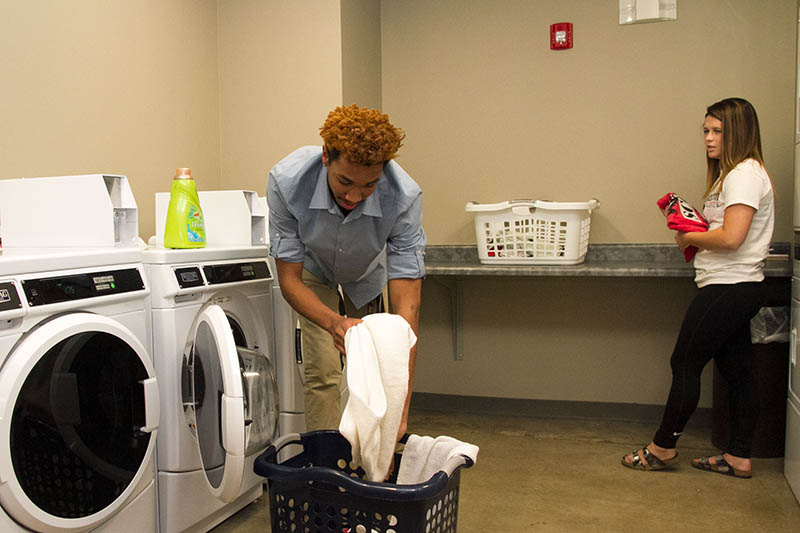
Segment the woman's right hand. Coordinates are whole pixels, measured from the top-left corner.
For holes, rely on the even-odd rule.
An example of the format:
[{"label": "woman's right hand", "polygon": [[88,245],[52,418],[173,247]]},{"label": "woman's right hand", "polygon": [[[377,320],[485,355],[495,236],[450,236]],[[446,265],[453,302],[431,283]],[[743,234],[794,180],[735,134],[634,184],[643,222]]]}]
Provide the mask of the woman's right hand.
[{"label": "woman's right hand", "polygon": [[687,242],[687,233],[678,231],[675,234],[675,240],[679,247],[682,252],[688,247],[692,245]]}]

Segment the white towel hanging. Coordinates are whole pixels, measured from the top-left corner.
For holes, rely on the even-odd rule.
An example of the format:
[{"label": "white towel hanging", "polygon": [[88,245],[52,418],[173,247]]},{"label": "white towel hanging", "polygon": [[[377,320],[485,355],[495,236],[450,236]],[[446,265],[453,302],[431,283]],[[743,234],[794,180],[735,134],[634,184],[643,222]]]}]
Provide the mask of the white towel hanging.
[{"label": "white towel hanging", "polygon": [[383,481],[391,462],[408,390],[408,370],[410,350],[416,342],[416,336],[406,320],[395,314],[381,313],[365,316],[362,323],[350,328],[345,335],[345,345],[347,356],[347,378],[349,397],[341,419],[339,431],[351,442],[353,461],[364,468],[368,481]]}]

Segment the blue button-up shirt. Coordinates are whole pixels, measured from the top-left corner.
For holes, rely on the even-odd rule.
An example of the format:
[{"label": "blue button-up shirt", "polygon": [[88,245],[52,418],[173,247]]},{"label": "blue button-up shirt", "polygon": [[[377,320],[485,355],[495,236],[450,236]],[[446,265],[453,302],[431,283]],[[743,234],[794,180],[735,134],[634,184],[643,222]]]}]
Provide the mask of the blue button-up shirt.
[{"label": "blue button-up shirt", "polygon": [[378,296],[389,279],[404,278],[417,279],[425,277],[424,258],[426,239],[421,223],[422,213],[421,189],[395,161],[386,164],[374,192],[346,216],[340,210],[330,190],[327,179],[327,168],[321,163],[322,147],[306,146],[294,151],[274,166],[269,174],[267,193],[269,212],[270,254],[277,259],[292,263],[303,262],[306,269],[332,287],[339,285],[358,308]]}]

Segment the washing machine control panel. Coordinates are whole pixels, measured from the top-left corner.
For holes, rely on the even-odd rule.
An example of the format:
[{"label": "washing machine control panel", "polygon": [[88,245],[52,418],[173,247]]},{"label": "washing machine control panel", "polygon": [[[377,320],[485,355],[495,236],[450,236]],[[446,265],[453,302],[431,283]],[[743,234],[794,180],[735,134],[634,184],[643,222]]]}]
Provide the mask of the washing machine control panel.
[{"label": "washing machine control panel", "polygon": [[0,311],[5,311],[18,309],[22,306],[18,292],[14,283],[8,282],[0,282]]},{"label": "washing machine control panel", "polygon": [[249,261],[236,263],[226,264],[204,265],[203,269],[209,285],[246,281],[261,279],[271,279],[272,276],[268,264],[264,261]]},{"label": "washing machine control panel", "polygon": [[181,289],[197,287],[203,286],[205,283],[201,275],[200,267],[188,267],[176,268],[174,271],[178,285]]},{"label": "washing machine control panel", "polygon": [[139,269],[133,268],[120,270],[93,272],[55,277],[30,279],[22,281],[23,290],[30,306],[36,306],[130,292],[144,290],[145,286]]}]

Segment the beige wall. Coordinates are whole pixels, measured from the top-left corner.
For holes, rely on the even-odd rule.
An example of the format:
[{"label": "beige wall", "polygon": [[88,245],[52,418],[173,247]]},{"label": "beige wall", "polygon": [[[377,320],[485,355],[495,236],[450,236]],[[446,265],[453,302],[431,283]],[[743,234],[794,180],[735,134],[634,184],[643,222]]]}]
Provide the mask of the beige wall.
[{"label": "beige wall", "polygon": [[[55,175],[104,171],[128,174],[139,204],[141,235],[152,235],[153,192],[166,189],[175,166],[191,166],[200,188],[248,188],[263,192],[266,170],[295,146],[318,142],[317,130],[327,111],[344,100],[379,105],[409,134],[399,160],[425,189],[426,225],[431,243],[474,243],[472,220],[462,209],[468,199],[490,202],[521,197],[576,200],[599,197],[602,207],[592,217],[592,242],[670,242],[671,235],[652,206],[653,199],[670,189],[695,199],[702,188],[703,160],[698,129],[704,105],[733,93],[752,99],[760,112],[767,163],[779,192],[776,240],[790,240],[795,1],[786,0],[764,3],[730,0],[680,3],[677,22],[626,26],[616,24],[617,2],[580,0],[483,2],[466,9],[457,1],[394,0],[382,3],[358,0],[340,2],[235,0],[106,2],[79,0],[68,4],[38,1],[9,3],[0,22],[4,80],[0,87],[0,104],[4,125],[0,147],[0,177]],[[570,20],[575,25],[575,49],[555,53],[547,47],[549,23]],[[380,16],[382,33],[376,34],[373,22]]]},{"label": "beige wall", "polygon": [[341,102],[345,105],[356,104],[381,110],[381,43],[380,2],[376,0],[341,0],[342,38],[342,67],[343,97]]},{"label": "beige wall", "polygon": [[380,4],[377,0],[299,1],[219,0],[219,55],[221,182],[227,189],[252,189],[264,195],[267,173],[272,166],[292,150],[306,144],[320,144],[319,129],[329,111],[337,105],[355,103],[379,108],[381,102],[380,41]]},{"label": "beige wall", "polygon": [[[446,394],[527,399],[660,404],[666,399],[670,381],[669,356],[688,302],[695,290],[689,279],[663,279],[656,282],[647,279],[550,277],[536,278],[483,278],[465,281],[463,292],[463,360],[454,360],[449,293],[434,277],[427,277],[424,284],[415,386],[414,391]],[[709,405],[712,390],[706,385],[702,405]]]},{"label": "beige wall", "polygon": [[342,59],[340,6],[338,1],[292,0],[219,0],[219,46],[220,128],[222,183],[226,189],[250,189],[265,195],[267,173],[273,165],[295,148],[308,144],[320,144],[319,128],[330,110],[342,102]]},{"label": "beige wall", "polygon": [[191,167],[199,188],[220,188],[217,53],[216,49],[217,17],[216,0],[138,0],[134,2],[109,2],[98,0],[74,0],[67,2],[32,0],[23,2],[3,2],[0,27],[0,177],[10,178],[111,172],[128,176],[139,207],[140,234],[145,238],[154,233],[154,192],[168,189],[176,167]]},{"label": "beige wall", "polygon": [[176,167],[190,166],[199,190],[250,188],[264,194],[267,172],[272,165],[298,145],[319,143],[318,129],[330,108],[342,103],[341,16],[339,2],[228,0],[138,0],[134,2],[105,2],[97,0],[54,1],[7,2],[0,20],[0,56],[3,78],[0,88],[0,178],[45,176],[107,172],[128,175],[139,207],[139,233],[145,239],[154,234],[154,193],[168,190]]},{"label": "beige wall", "polygon": [[[760,114],[766,163],[779,192],[775,241],[791,240],[796,1],[681,0],[676,22],[618,26],[617,0],[511,0],[465,3],[459,0],[386,0],[381,3],[383,108],[408,135],[398,160],[424,190],[424,225],[431,244],[475,243],[473,218],[463,211],[466,201],[496,202],[522,197],[574,202],[596,197],[602,205],[592,216],[591,242],[673,242],[654,201],[670,190],[696,201],[703,191],[705,171],[701,126],[706,105],[730,95],[751,99]],[[424,282],[415,391],[517,398],[663,404],[670,384],[669,358],[681,320],[695,289],[690,279],[584,278],[484,278],[463,280],[464,359],[454,362],[449,293],[434,276]],[[574,49],[566,51],[549,50],[549,25],[558,22],[574,23]],[[711,405],[710,366],[706,371],[700,406]]]},{"label": "beige wall", "polygon": [[[491,203],[520,197],[579,202],[596,196],[602,204],[592,217],[591,241],[597,243],[640,242],[671,242],[672,236],[653,204],[663,194],[672,190],[696,202],[703,190],[705,169],[701,124],[706,106],[726,96],[742,96],[752,101],[760,116],[766,163],[778,190],[776,240],[789,241],[791,224],[796,0],[754,2],[747,0],[678,1],[678,21],[619,27],[617,0],[509,0],[466,3],[460,0],[390,0],[382,2],[383,108],[407,132],[407,140],[398,160],[424,188],[425,226],[431,243],[475,243],[472,217],[463,211],[467,200]],[[549,50],[549,25],[558,22],[574,23],[574,49],[563,51]]]}]

